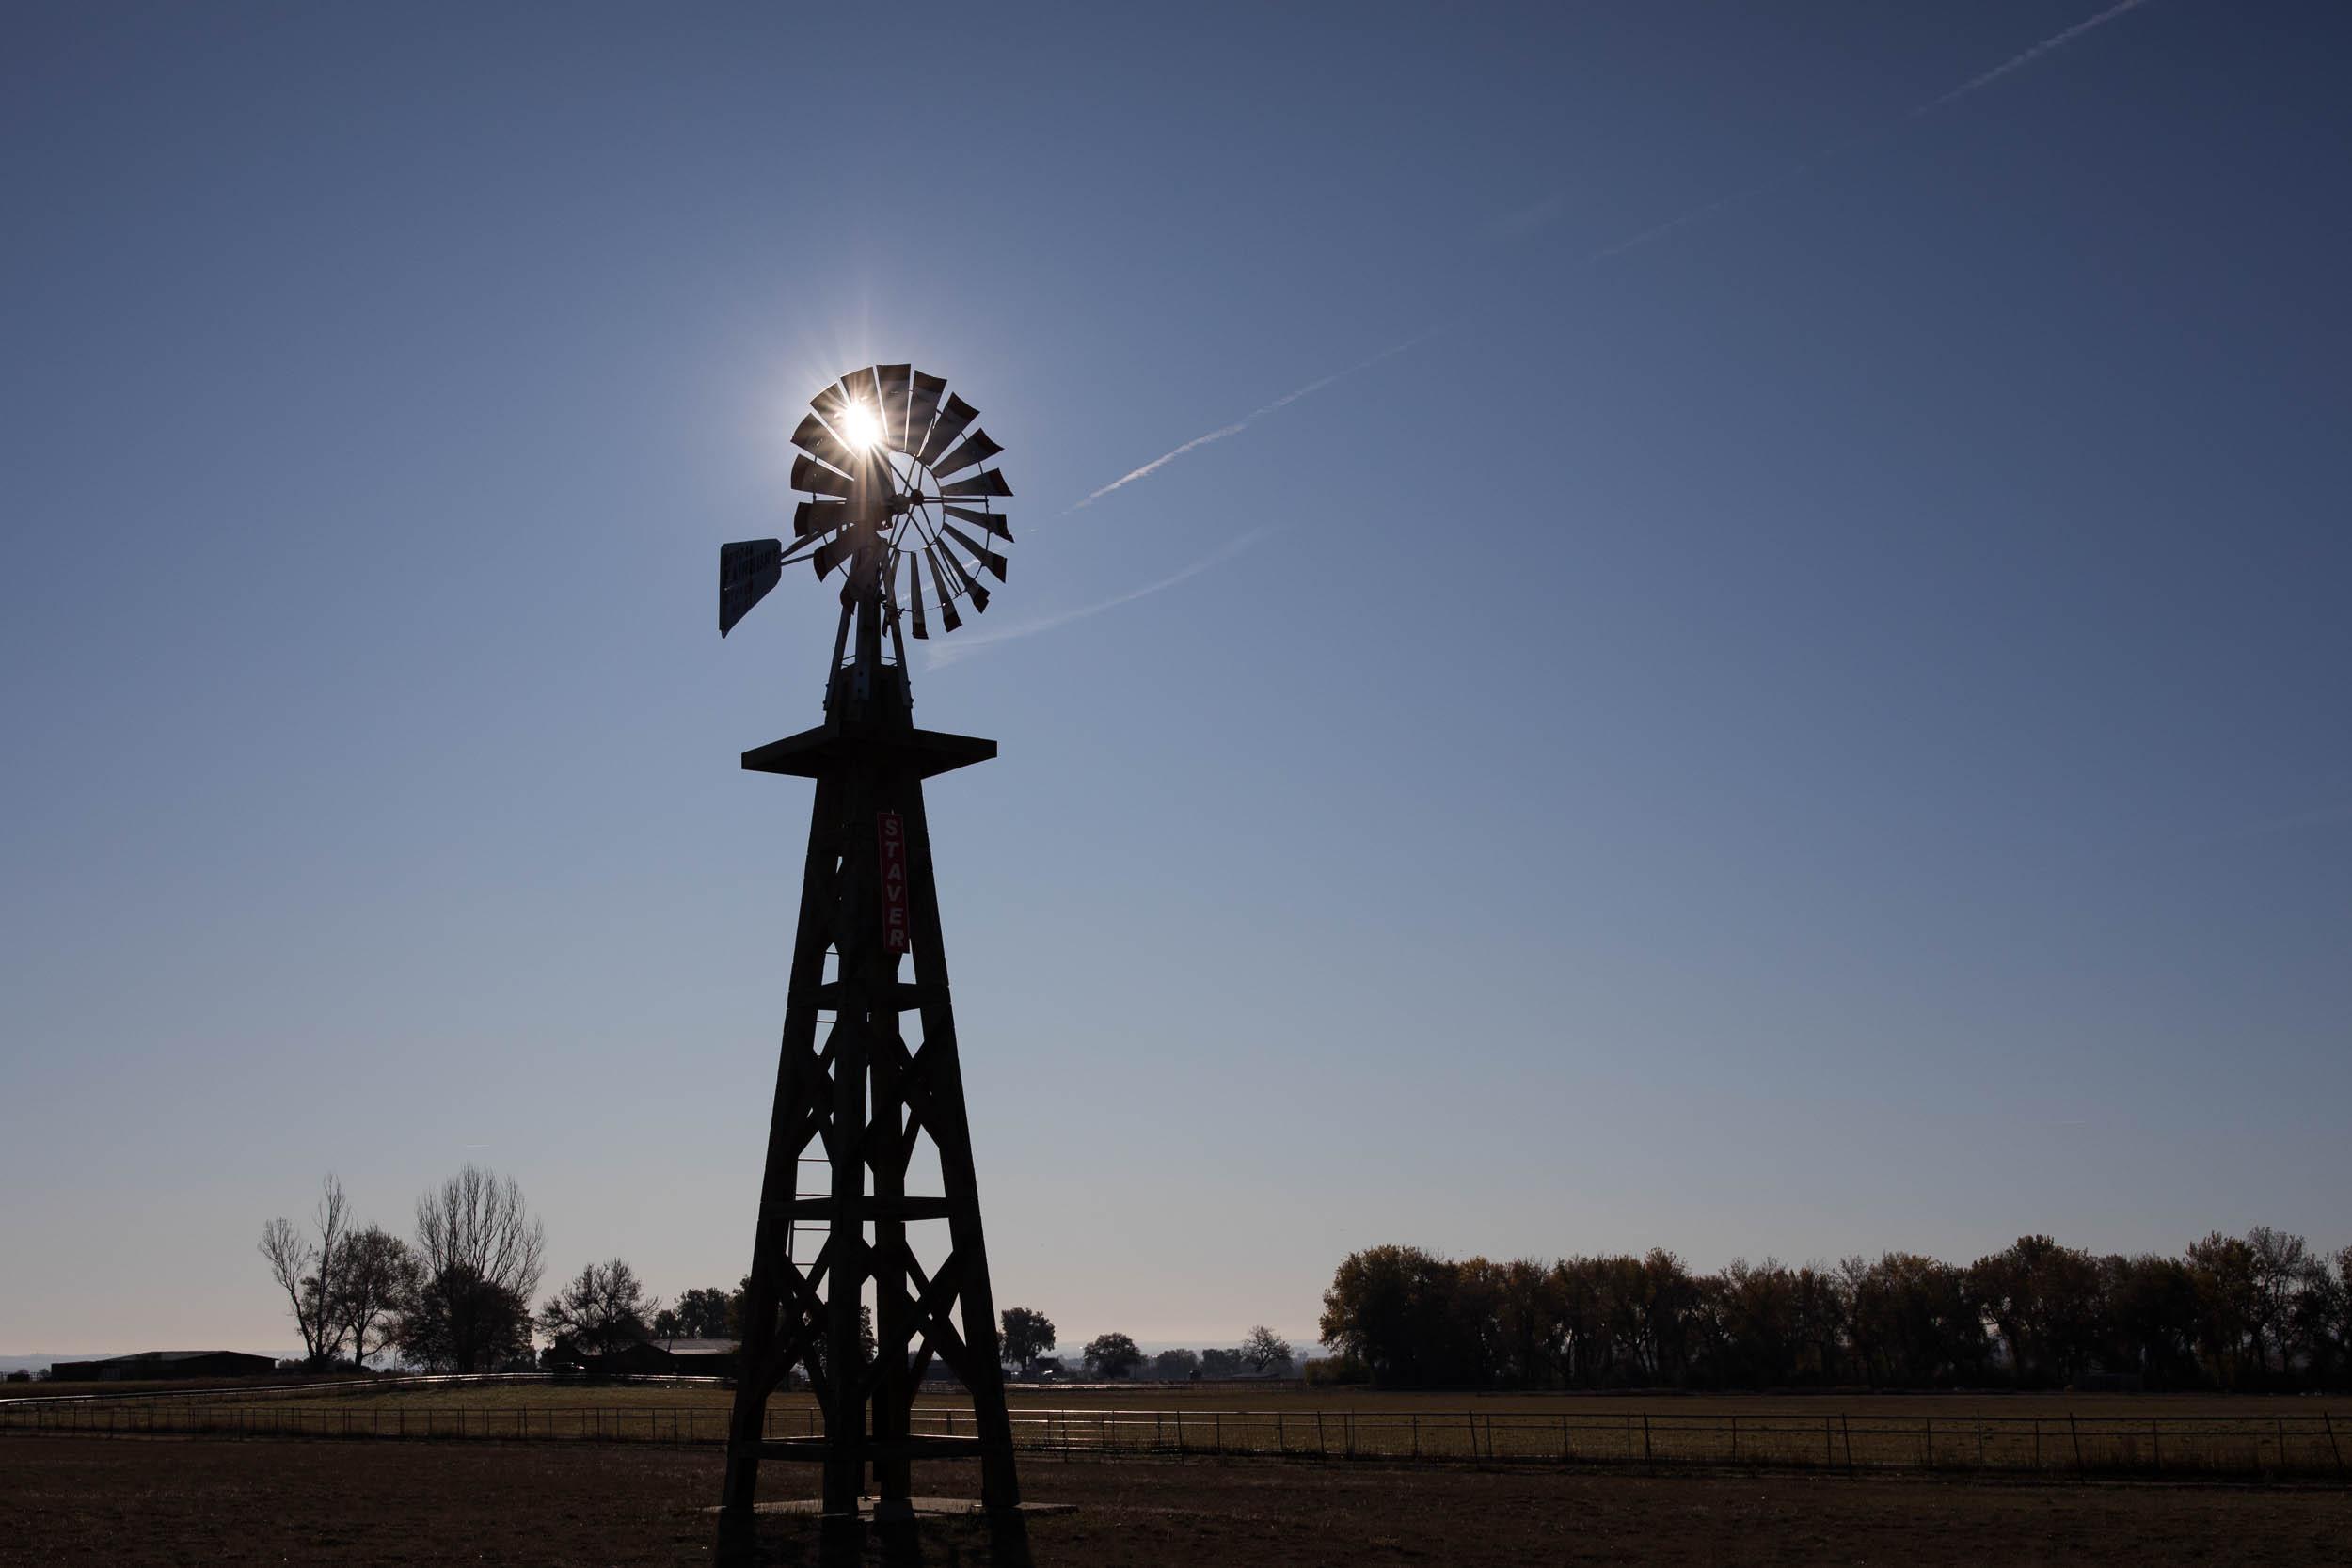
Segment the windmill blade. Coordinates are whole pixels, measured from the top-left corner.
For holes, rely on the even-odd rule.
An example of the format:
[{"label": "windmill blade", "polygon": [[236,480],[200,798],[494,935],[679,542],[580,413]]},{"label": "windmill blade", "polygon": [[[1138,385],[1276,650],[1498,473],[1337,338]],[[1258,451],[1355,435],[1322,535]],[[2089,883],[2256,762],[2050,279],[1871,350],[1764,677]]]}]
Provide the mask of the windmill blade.
[{"label": "windmill blade", "polygon": [[870,387],[871,374],[870,370],[864,372],[853,372],[839,383],[823,388],[812,400],[812,406],[818,415],[827,422],[836,424],[844,408],[857,395],[859,378],[864,377]]},{"label": "windmill blade", "polygon": [[721,551],[721,581],[719,628],[723,639],[762,597],[779,583],[781,578],[783,548],[778,539],[723,544]]},{"label": "windmill blade", "polygon": [[794,518],[794,531],[796,541],[804,540],[811,536],[828,532],[847,522],[849,512],[846,502],[838,500],[813,500],[797,503]]},{"label": "windmill blade", "polygon": [[975,430],[970,436],[931,467],[938,477],[944,477],[984,461],[1001,452],[1004,449],[983,431]]},{"label": "windmill blade", "polygon": [[910,364],[894,364],[876,367],[882,422],[885,441],[894,448],[901,445],[905,412],[913,372]]},{"label": "windmill blade", "polygon": [[862,530],[848,529],[817,548],[811,557],[818,577],[821,579],[860,547],[862,541]]},{"label": "windmill blade", "polygon": [[926,544],[923,550],[924,558],[930,562],[931,574],[938,592],[940,610],[945,629],[949,632],[959,629],[961,623],[953,602],[953,597],[948,589],[948,583],[930,545]]},{"label": "windmill blade", "polygon": [[1001,582],[1006,581],[1006,557],[980,545],[952,524],[944,524],[943,528],[945,532],[961,546]]},{"label": "windmill blade", "polygon": [[975,476],[942,486],[939,493],[942,497],[952,498],[1010,497],[1013,493],[998,470],[987,469]]},{"label": "windmill blade", "polygon": [[924,615],[923,599],[923,584],[919,567],[914,554],[902,551],[905,555],[911,591],[909,605],[914,637],[917,640],[929,640],[929,634]]},{"label": "windmill blade", "polygon": [[855,462],[854,456],[825,425],[813,411],[804,417],[792,435],[792,443],[834,467],[846,470]]},{"label": "windmill blade", "polygon": [[1009,531],[1008,519],[1002,515],[961,506],[947,505],[942,509],[948,515],[977,525],[1009,544],[1015,542]]},{"label": "windmill blade", "polygon": [[853,483],[848,475],[836,471],[804,455],[796,454],[789,483],[793,489],[830,495],[847,499],[852,494]]},{"label": "windmill blade", "polygon": [[975,578],[952,551],[942,546],[939,551],[970,598],[976,612],[984,612],[987,607],[989,595],[985,587]]},{"label": "windmill blade", "polygon": [[932,465],[977,417],[977,411],[957,395],[950,392],[917,456],[927,467]]},{"label": "windmill blade", "polygon": [[929,375],[918,372],[913,375],[903,439],[898,445],[899,451],[912,453],[918,451],[926,441],[946,384],[943,378]]}]

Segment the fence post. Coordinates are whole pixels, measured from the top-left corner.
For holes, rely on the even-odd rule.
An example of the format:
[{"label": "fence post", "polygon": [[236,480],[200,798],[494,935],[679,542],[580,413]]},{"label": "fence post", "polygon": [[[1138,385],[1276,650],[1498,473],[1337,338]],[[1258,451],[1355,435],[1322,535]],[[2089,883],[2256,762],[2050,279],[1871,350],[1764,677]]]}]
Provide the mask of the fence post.
[{"label": "fence post", "polygon": [[2325,1423],[2331,1451],[2341,1479],[2344,1473],[2344,1464],[2332,1424],[2331,1416],[2323,1410],[2323,1419]]},{"label": "fence post", "polygon": [[1934,1460],[1932,1432],[1932,1416],[1924,1418],[1923,1434],[1924,1455],[1924,1466],[1931,1471],[1934,1467]]},{"label": "fence post", "polygon": [[1733,1465],[1737,1465],[1739,1455],[1739,1434],[1738,1417],[1736,1412],[1729,1415],[1730,1460]]},{"label": "fence post", "polygon": [[1984,1424],[1980,1412],[1977,1418],[1977,1461],[1979,1470],[1983,1469],[1986,1464]]},{"label": "fence post", "polygon": [[1213,1413],[1215,1418],[1213,1429],[1213,1449],[1219,1456],[1223,1454],[1221,1412]]},{"label": "fence post", "polygon": [[2076,1460],[2078,1476],[2086,1472],[2080,1441],[2078,1422],[2074,1413],[2070,1412],[2069,1417],[2070,1433]]},{"label": "fence post", "polygon": [[1824,1417],[1824,1468],[1835,1468],[1835,1445],[1833,1433],[1829,1418]]},{"label": "fence post", "polygon": [[1353,1411],[1343,1412],[1344,1428],[1344,1437],[1347,1458],[1354,1459],[1356,1452],[1356,1447],[1353,1416]]},{"label": "fence post", "polygon": [[2042,1469],[2042,1437],[2040,1428],[2040,1419],[2038,1416],[2033,1418],[2033,1467],[2037,1474]]},{"label": "fence post", "polygon": [[1850,1421],[1847,1416],[1842,1413],[1838,1417],[1844,1447],[1846,1468],[1850,1475],[1853,1468],[1853,1459],[1851,1448]]},{"label": "fence post", "polygon": [[2161,1457],[2160,1426],[2157,1420],[2152,1418],[2151,1423],[2152,1434],[2152,1450],[2154,1468],[2157,1474],[2161,1474]]},{"label": "fence post", "polygon": [[2277,1418],[2277,1433],[2279,1451],[2279,1470],[2283,1474],[2287,1469],[2287,1446],[2282,1418]]},{"label": "fence post", "polygon": [[1277,1413],[1278,1433],[1278,1452],[1285,1456],[1287,1455],[1285,1418],[1282,1413],[1278,1409]]},{"label": "fence post", "polygon": [[1560,1417],[1561,1441],[1561,1459],[1563,1464],[1568,1463],[1571,1455],[1571,1449],[1567,1416],[1564,1411]]},{"label": "fence post", "polygon": [[1411,1457],[1417,1461],[1420,1457],[1419,1428],[1418,1412],[1413,1412],[1410,1417],[1411,1424]]},{"label": "fence post", "polygon": [[1327,1462],[1328,1455],[1323,1410],[1318,1406],[1315,1415],[1318,1458]]},{"label": "fence post", "polygon": [[1642,1416],[1643,1448],[1645,1465],[1654,1473],[1655,1466],[1652,1442],[1650,1418],[1645,1411]]}]

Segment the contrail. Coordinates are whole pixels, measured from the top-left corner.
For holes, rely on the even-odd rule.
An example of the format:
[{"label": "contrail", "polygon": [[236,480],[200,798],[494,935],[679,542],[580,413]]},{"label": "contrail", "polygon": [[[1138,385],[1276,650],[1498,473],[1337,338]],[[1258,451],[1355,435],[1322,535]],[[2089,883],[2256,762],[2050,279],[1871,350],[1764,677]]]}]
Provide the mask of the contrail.
[{"label": "contrail", "polygon": [[[1818,164],[1960,101],[2149,2],[2145,0],[2123,0],[2040,41],[2008,60],[1907,111],[1900,119],[1824,148],[1786,170],[1698,206],[1588,253],[1584,260],[1593,263],[1638,248],[1729,209],[1743,205],[1809,172]],[[1242,418],[1185,442],[1092,492],[1057,515],[1066,516],[1200,448],[1242,432],[1258,419],[1406,351],[1437,332],[1433,326],[1359,364],[1313,381],[1256,409]],[[1502,238],[1518,237],[1534,230],[1565,210],[1562,200],[1554,196],[1504,217],[1498,228]]]},{"label": "contrail", "polygon": [[[1615,257],[1761,197],[1808,173],[1814,166],[1858,145],[1886,135],[1972,95],[2149,2],[2121,1],[2045,39],[2002,63],[1913,108],[1897,119],[1823,148],[1788,168],[1588,253],[1583,260],[1589,264]],[[1435,335],[1446,323],[1433,325],[1353,366],[1311,381],[1249,412],[1240,419],[1187,441],[1090,493],[1057,515],[1067,516],[1205,446],[1239,434],[1262,418],[1401,354]],[[1261,538],[1263,531],[1252,531],[1174,576],[1098,604],[974,638],[934,652],[928,667],[938,668],[981,647],[1050,629],[1171,587],[1240,553]],[[1540,228],[1565,206],[1554,196],[1502,219],[1498,233],[1504,238],[1520,237]]]},{"label": "contrail", "polygon": [[980,633],[944,643],[931,651],[926,669],[939,669],[989,647],[1057,628],[1162,592],[1222,564],[1256,546],[1269,531],[1258,527],[1230,540],[1205,557],[1161,579],[1094,604]]},{"label": "contrail", "polygon": [[1785,170],[1701,205],[1588,254],[1587,262],[1608,259],[1653,242],[1681,229],[1753,200],[1811,171],[1816,166],[1870,141],[1875,141],[1967,97],[2144,4],[2149,0],[2122,0],[2117,4],[2039,42],[2008,60],[1909,110],[1899,119],[1826,146]]},{"label": "contrail", "polygon": [[2039,42],[2006,62],[1915,108],[1906,119],[1917,119],[1950,104],[2019,70],[2038,58],[2146,4],[2148,0],[2122,0],[2117,4]]},{"label": "contrail", "polygon": [[1356,365],[1311,381],[1256,408],[1239,420],[1187,441],[1085,497],[1057,515],[1065,516],[1089,506],[1097,499],[1147,476],[1169,463],[1200,448],[1244,431],[1255,420],[1408,350],[1434,334],[1437,328],[1431,327],[1380,352]]}]

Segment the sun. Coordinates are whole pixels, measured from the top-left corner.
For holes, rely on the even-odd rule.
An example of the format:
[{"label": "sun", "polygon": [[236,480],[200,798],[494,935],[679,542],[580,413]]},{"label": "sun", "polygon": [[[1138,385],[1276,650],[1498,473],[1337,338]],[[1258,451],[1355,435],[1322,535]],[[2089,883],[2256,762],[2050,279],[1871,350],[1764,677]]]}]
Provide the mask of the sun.
[{"label": "sun", "polygon": [[858,450],[869,450],[881,444],[884,435],[880,420],[872,408],[863,402],[850,402],[844,405],[838,421],[840,437],[850,446]]}]

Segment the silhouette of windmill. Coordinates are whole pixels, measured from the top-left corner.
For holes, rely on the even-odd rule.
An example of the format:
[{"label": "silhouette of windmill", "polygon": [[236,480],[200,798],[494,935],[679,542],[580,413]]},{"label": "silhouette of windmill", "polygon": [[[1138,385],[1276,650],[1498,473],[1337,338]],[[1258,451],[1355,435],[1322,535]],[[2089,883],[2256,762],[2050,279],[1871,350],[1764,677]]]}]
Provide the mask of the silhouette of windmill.
[{"label": "silhouette of windmill", "polygon": [[[763,1459],[821,1461],[825,1513],[856,1514],[869,1465],[880,1500],[907,1500],[914,1459],[977,1457],[987,1509],[1015,1509],[1019,1496],[922,788],[925,779],[996,755],[994,741],[915,729],[904,663],[904,632],[953,631],[990,601],[982,575],[1004,580],[1010,531],[996,505],[1011,489],[987,461],[1001,450],[943,380],[900,364],[862,368],[819,393],[795,433],[796,537],[723,546],[720,627],[723,636],[801,560],[840,581],[841,609],[822,725],[743,753],[744,768],[813,779],[814,804],[752,1264],[722,1504],[728,1513],[750,1510]],[[914,1432],[913,1400],[935,1360],[964,1384],[975,1408],[966,1431]],[[796,1364],[805,1370],[823,1414],[822,1436],[769,1436],[767,1402]],[[910,1241],[911,1227],[945,1225],[945,1259],[927,1272]],[[911,1193],[910,1170],[925,1142],[936,1150],[940,1191]],[[870,1286],[874,1346],[866,1348],[860,1307]]]}]

